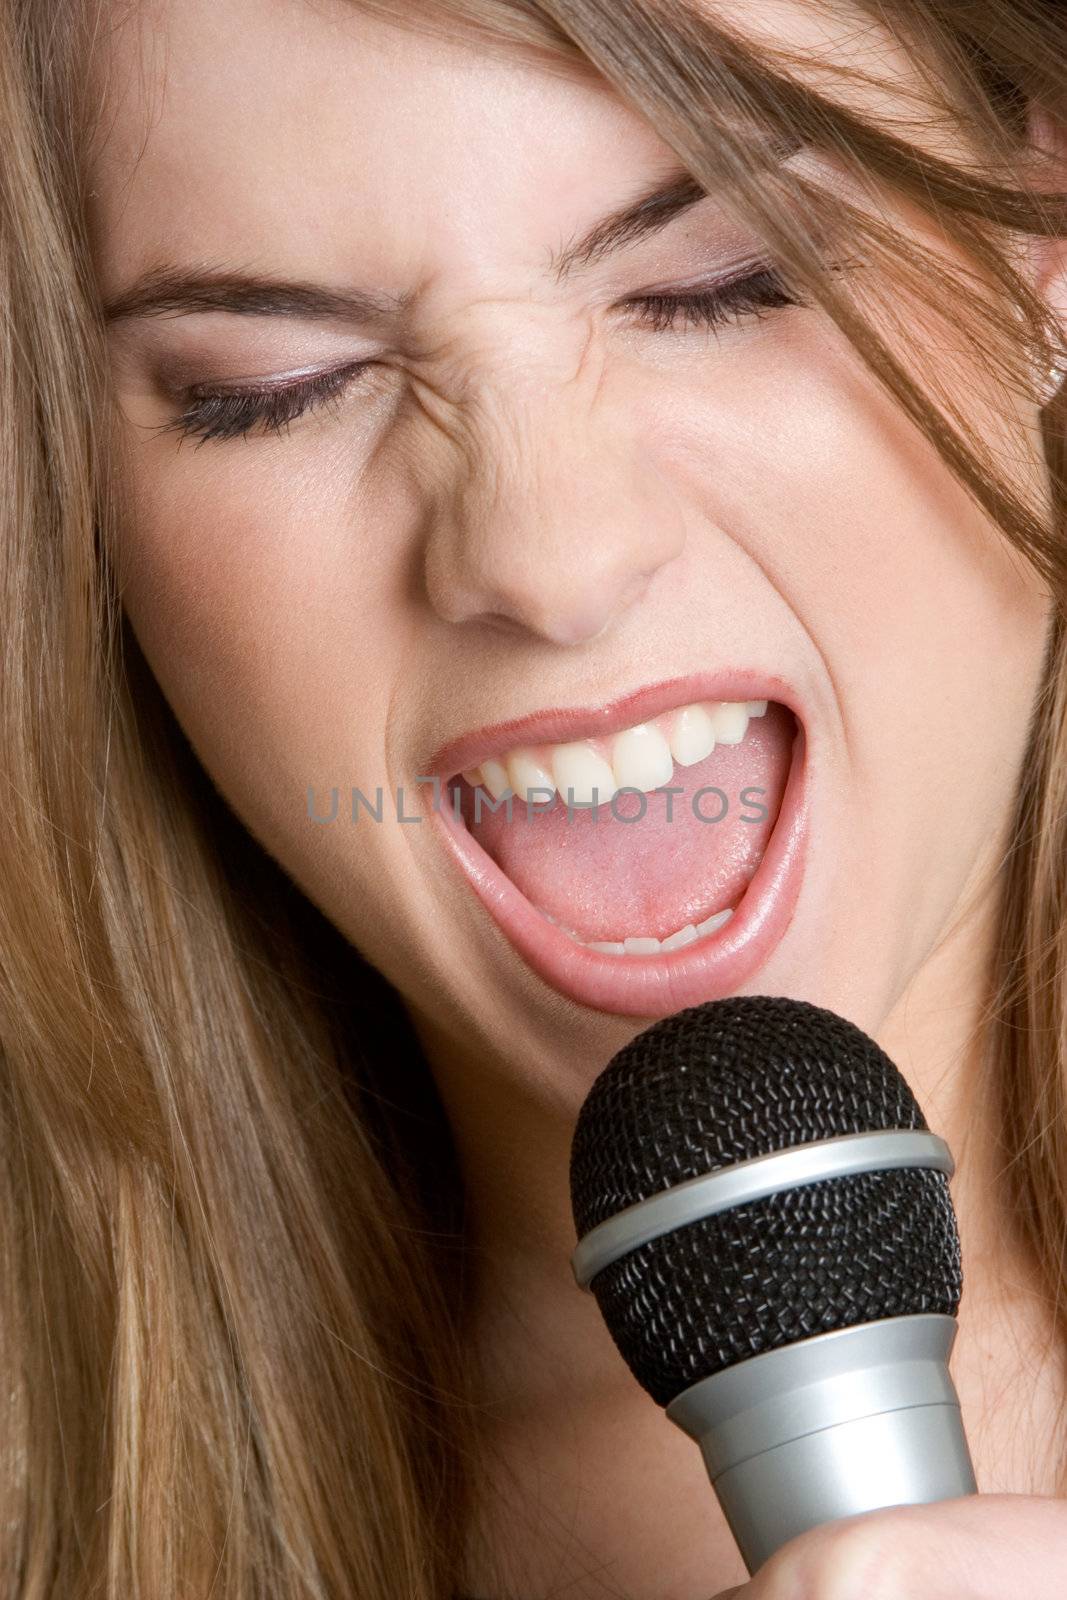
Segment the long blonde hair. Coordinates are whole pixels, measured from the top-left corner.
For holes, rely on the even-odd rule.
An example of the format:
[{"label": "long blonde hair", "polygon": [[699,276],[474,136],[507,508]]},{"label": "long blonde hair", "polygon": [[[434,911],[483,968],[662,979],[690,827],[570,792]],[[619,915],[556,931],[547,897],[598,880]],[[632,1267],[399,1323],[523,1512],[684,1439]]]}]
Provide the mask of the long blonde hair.
[{"label": "long blonde hair", "polygon": [[[457,1583],[473,1458],[464,1353],[463,1193],[442,1109],[400,1000],[240,825],[196,760],[124,622],[111,571],[107,360],[84,233],[85,60],[100,22],[100,0],[0,0],[0,592],[3,815],[0,914],[0,1594],[21,1600],[193,1600],[441,1600]],[[1067,30],[1058,0],[856,0],[854,11],[891,30],[924,71],[924,93],[963,134],[970,158],[951,159],[855,110],[844,92],[856,71],[745,39],[673,0],[353,0],[404,24],[467,30],[488,49],[529,51],[550,69],[600,73],[662,133],[702,185],[723,192],[764,236],[793,281],[836,322],[993,521],[1047,581],[1058,607],[1001,883],[1000,931],[982,1030],[990,1122],[1002,1131],[1002,1213],[1038,1269],[1062,1339],[1067,1295],[1067,389],[1042,414],[1054,515],[1028,501],[953,406],[950,381],[933,395],[911,375],[921,353],[903,326],[886,340],[856,291],[828,269],[821,240],[841,240],[929,304],[1005,385],[1025,393],[1053,357],[1050,315],[1009,260],[1008,234],[1067,235],[1067,198],[1022,165],[1030,104],[1067,119]],[[766,132],[818,144],[934,218],[961,260],[926,253],[865,210],[767,162]]]}]

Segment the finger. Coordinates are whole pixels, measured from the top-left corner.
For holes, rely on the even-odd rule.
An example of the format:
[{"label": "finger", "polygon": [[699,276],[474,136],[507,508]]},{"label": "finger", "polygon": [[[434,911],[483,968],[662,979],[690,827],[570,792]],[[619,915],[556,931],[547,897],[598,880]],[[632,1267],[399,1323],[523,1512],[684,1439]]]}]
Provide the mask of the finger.
[{"label": "finger", "polygon": [[893,1508],[846,1519],[810,1531],[779,1550],[737,1594],[747,1600],[841,1600],[1007,1600],[1063,1600],[1067,1555],[1067,1502],[1049,1497],[975,1495],[936,1504]]}]

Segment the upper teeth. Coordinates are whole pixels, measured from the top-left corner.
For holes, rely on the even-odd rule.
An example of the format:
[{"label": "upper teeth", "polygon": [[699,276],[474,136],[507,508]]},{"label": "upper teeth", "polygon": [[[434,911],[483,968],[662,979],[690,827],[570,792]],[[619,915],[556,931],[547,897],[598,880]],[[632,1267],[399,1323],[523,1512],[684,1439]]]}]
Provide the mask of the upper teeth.
[{"label": "upper teeth", "polygon": [[671,783],[675,762],[686,767],[706,758],[718,744],[737,744],[744,738],[750,718],[766,713],[768,701],[695,703],[605,737],[534,747],[518,747],[461,774],[473,786],[481,785],[498,801],[509,791],[524,799],[547,800],[554,790],[572,805],[607,803],[620,788],[651,791]]}]

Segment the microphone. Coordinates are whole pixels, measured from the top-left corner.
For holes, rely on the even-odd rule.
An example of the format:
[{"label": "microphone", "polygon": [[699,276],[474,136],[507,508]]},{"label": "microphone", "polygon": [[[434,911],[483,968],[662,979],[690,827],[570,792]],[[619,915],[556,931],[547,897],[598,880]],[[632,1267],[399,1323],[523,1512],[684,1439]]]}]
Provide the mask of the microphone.
[{"label": "microphone", "polygon": [[813,1526],[880,1507],[942,1500],[978,1491],[949,1366],[962,1283],[959,1238],[947,1181],[955,1167],[947,1144],[930,1132],[905,1078],[873,1039],[833,1011],[786,997],[739,996],[691,1007],[654,1023],[615,1056],[595,1081],[580,1111],[571,1148],[571,1197],[578,1244],[571,1261],[576,1281],[594,1294],[612,1338],[638,1382],[700,1446],[714,1490],[750,1575],[784,1543]]}]

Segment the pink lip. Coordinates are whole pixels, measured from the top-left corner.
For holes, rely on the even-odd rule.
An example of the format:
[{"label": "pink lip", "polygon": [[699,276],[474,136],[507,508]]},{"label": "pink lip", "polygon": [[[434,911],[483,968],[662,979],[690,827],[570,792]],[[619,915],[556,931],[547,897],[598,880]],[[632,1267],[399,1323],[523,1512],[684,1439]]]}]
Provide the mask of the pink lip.
[{"label": "pink lip", "polygon": [[[775,827],[763,857],[734,915],[721,929],[697,943],[663,955],[614,956],[581,946],[543,916],[488,855],[452,811],[450,791],[438,789],[439,807],[420,789],[426,809],[477,895],[517,952],[548,985],[580,1004],[615,1014],[653,1019],[699,1003],[736,993],[762,967],[780,942],[792,920],[803,876],[808,836],[808,759],[804,725],[788,687],[776,682],[774,698],[793,709],[798,721],[792,761]],[[516,724],[500,724],[444,748],[436,757],[436,771],[450,774],[475,763],[489,752],[488,740],[505,728],[511,742],[494,748],[513,748],[535,725],[537,740],[560,740],[580,720],[583,732],[610,732],[674,706],[701,699],[762,699],[754,690],[773,681],[740,675],[729,678],[681,678],[620,700],[600,713],[544,713]],[[525,729],[518,740],[513,735],[518,725]]]},{"label": "pink lip", "polygon": [[449,777],[478,765],[484,760],[523,745],[560,742],[610,734],[679,707],[704,700],[735,701],[768,698],[786,705],[802,723],[801,708],[789,685],[771,674],[738,671],[729,673],[691,674],[649,685],[600,707],[551,708],[470,731],[438,748],[420,770],[419,777]]}]

